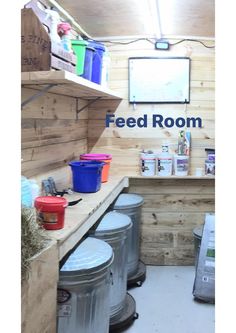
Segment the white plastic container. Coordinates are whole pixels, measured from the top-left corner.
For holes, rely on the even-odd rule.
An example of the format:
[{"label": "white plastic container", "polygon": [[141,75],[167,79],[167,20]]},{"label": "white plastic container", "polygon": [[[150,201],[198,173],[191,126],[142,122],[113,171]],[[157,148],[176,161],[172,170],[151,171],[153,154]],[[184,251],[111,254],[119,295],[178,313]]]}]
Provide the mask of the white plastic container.
[{"label": "white plastic container", "polygon": [[35,198],[39,196],[40,194],[40,190],[38,185],[35,179],[31,179],[30,182],[31,189],[32,203],[32,207],[34,207],[34,204]]},{"label": "white plastic container", "polygon": [[171,154],[169,152],[169,146],[165,144],[166,145],[162,145],[162,153],[157,155],[157,172],[158,176],[170,176],[172,175],[173,165],[173,158]]},{"label": "white plastic container", "polygon": [[109,73],[111,59],[110,58],[107,48],[105,46],[105,51],[103,55],[102,62],[102,70],[101,81],[101,85],[104,87],[108,87]]},{"label": "white plastic container", "polygon": [[146,152],[140,154],[140,161],[141,175],[144,176],[155,176],[156,166],[156,155],[152,153]]},{"label": "white plastic container", "polygon": [[188,175],[189,167],[189,156],[183,155],[175,155],[174,160],[174,171],[176,176],[186,176]]},{"label": "white plastic container", "polygon": [[60,16],[58,12],[55,10],[49,9],[45,9],[46,14],[47,12],[46,20],[49,16],[50,24],[51,22],[50,31],[49,33],[52,41],[60,45],[61,43],[61,39],[57,32],[57,27],[61,20],[60,21]]},{"label": "white plastic container", "polygon": [[32,207],[32,201],[31,186],[30,182],[26,177],[22,176],[21,177],[21,204],[24,206],[28,207]]}]

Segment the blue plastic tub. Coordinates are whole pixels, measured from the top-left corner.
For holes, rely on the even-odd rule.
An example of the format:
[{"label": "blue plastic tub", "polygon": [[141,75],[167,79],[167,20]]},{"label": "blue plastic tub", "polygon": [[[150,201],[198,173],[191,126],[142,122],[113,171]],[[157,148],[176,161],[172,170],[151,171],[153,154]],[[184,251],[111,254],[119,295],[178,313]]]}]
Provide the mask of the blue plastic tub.
[{"label": "blue plastic tub", "polygon": [[87,193],[91,193],[99,191],[101,187],[101,178],[102,168],[105,163],[104,162],[92,161],[71,161],[69,164],[72,170],[72,174],[73,190],[76,192]]},{"label": "blue plastic tub", "polygon": [[91,81],[92,79],[92,78],[93,60],[95,52],[95,49],[89,45],[87,45],[86,48],[85,56],[84,67],[84,71],[82,75],[81,76],[86,79]]},{"label": "blue plastic tub", "polygon": [[105,47],[103,44],[93,41],[87,41],[89,42],[89,46],[95,49],[95,52],[93,58],[92,74],[91,81],[98,84],[101,84],[102,72],[102,67],[103,55],[105,51]]}]

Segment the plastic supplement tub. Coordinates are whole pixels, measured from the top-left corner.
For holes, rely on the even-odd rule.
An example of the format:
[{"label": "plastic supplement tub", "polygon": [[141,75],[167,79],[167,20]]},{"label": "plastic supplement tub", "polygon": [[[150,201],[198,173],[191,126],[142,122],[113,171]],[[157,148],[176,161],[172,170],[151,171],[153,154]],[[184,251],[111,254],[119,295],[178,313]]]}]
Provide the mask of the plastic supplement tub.
[{"label": "plastic supplement tub", "polygon": [[189,156],[183,155],[175,155],[174,158],[174,174],[177,176],[187,176],[189,171]]},{"label": "plastic supplement tub", "polygon": [[43,227],[48,230],[56,230],[61,229],[64,227],[64,223],[65,209],[68,205],[68,201],[64,198],[52,196],[40,196],[35,199],[35,200],[34,204],[37,211],[38,211],[39,217],[41,220]]}]

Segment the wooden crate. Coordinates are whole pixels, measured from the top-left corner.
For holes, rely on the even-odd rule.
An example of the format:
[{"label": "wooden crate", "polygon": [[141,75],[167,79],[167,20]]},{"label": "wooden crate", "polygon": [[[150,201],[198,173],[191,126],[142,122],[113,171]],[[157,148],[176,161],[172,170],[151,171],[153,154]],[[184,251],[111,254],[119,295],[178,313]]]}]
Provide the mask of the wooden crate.
[{"label": "wooden crate", "polygon": [[52,42],[48,33],[39,18],[34,12],[32,8],[24,8],[21,12],[21,72],[40,71],[47,71],[51,69],[64,70],[74,73],[76,72],[75,67],[77,59],[75,55],[63,49],[63,47]]}]

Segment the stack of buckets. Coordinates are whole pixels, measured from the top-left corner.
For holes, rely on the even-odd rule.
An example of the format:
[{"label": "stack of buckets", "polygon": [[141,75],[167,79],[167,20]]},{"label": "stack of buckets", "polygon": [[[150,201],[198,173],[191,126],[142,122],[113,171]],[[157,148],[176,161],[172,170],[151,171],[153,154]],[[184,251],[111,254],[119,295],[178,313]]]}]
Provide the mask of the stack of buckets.
[{"label": "stack of buckets", "polygon": [[76,74],[88,80],[101,85],[102,73],[102,69],[103,55],[105,51],[105,48],[103,44],[93,41],[76,40],[72,40],[71,43],[74,51],[77,57]]},{"label": "stack of buckets", "polygon": [[91,193],[99,191],[101,187],[101,182],[107,182],[108,180],[110,165],[112,158],[112,156],[108,154],[84,154],[80,156],[80,161],[73,161],[69,163],[72,170],[72,174],[73,190],[76,192],[87,193]]}]

